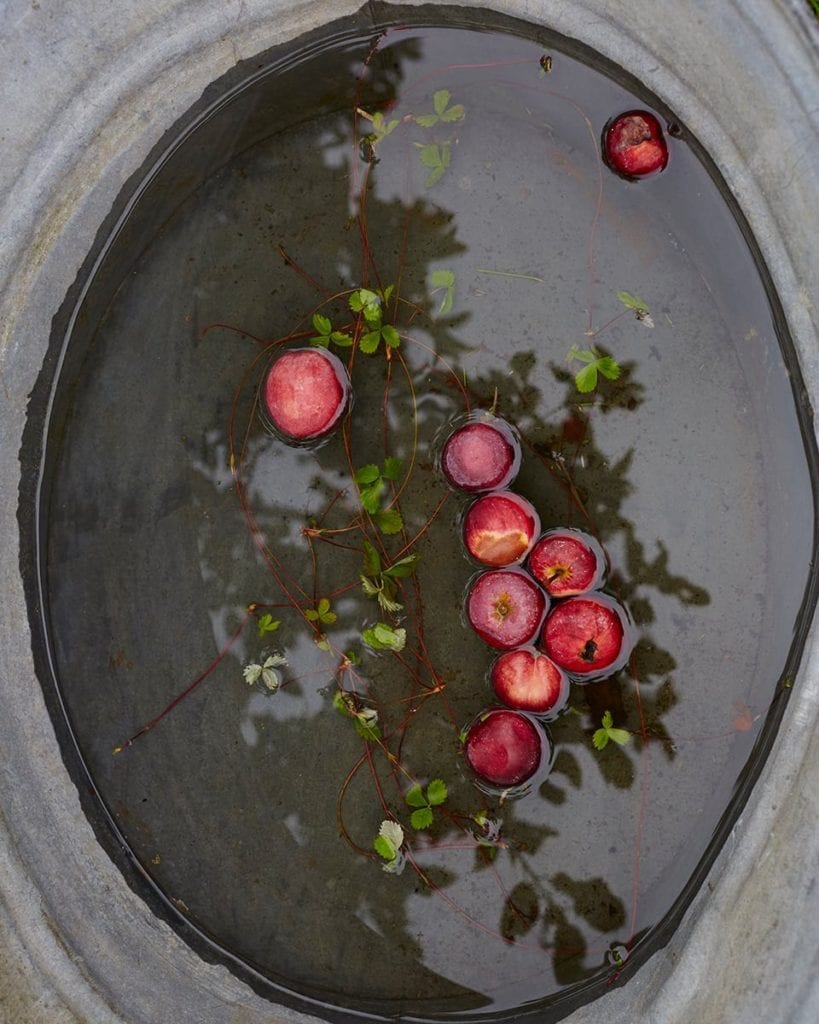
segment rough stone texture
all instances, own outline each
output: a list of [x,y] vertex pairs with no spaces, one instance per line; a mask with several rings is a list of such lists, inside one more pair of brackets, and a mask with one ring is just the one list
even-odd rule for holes
[[[270,1006],[224,969],[206,965],[132,893],[93,837],[56,749],[53,731],[31,668],[30,646],[17,560],[17,457],[26,402],[41,361],[53,317],[121,186],[160,137],[212,81],[242,59],[359,5],[345,0],[61,0],[5,0],[0,28],[0,138],[4,153],[0,168],[0,522],[0,652],[0,1019],[16,1024],[90,1023],[261,1024],[307,1018]],[[806,4],[755,0],[658,4],[651,0],[494,0],[483,5],[549,24],[590,44],[636,72],[692,126],[718,162],[751,222],[788,313],[810,394],[819,397],[819,351],[815,326],[819,301],[817,114],[818,50]],[[817,836],[819,655],[816,626],[772,757],[739,823],[673,941],[626,986],[569,1018],[577,1024],[605,1016],[612,1024],[765,1021],[774,1024],[813,1024],[819,1017]]]

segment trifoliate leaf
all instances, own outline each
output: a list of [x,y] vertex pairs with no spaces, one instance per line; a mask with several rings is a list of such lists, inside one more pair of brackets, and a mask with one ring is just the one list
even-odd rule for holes
[[263,636],[277,630],[281,624],[281,620],[273,620],[272,615],[270,614],[264,614],[258,621],[257,625],[259,636]]
[[366,332],[360,339],[359,347],[364,354],[373,354],[377,351],[381,337],[381,329]]
[[428,801],[424,798],[421,785],[415,784],[409,788],[405,794],[405,802],[411,807],[418,808],[427,806]]
[[403,460],[396,457],[387,457],[384,462],[384,466],[382,474],[383,478],[392,481],[396,481],[400,478],[403,468]]
[[438,806],[446,801],[448,793],[447,787],[444,781],[440,779],[434,779],[429,784],[427,788],[427,800],[431,806]]
[[396,329],[390,325],[386,325],[381,328],[381,334],[384,339],[386,345],[391,348],[397,348],[400,344],[400,337]]
[[386,535],[394,535],[400,532],[403,527],[403,520],[401,514],[395,509],[389,509],[376,515],[376,519],[379,529]]
[[411,825],[414,829],[419,830],[428,828],[433,822],[433,812],[431,808],[425,806],[413,812],[410,818]]
[[588,393],[594,390],[597,384],[598,376],[598,369],[596,363],[591,363],[579,371],[575,376],[575,383],[578,391],[582,393]]
[[644,300],[625,291],[618,291],[617,296],[618,300],[627,308],[637,310],[649,311],[648,305]]
[[367,464],[356,471],[354,477],[356,483],[363,484],[371,483],[379,479],[381,475],[378,465],[372,464]]
[[595,731],[592,738],[593,745],[598,750],[604,749],[608,743],[609,739],[609,733],[604,727]]

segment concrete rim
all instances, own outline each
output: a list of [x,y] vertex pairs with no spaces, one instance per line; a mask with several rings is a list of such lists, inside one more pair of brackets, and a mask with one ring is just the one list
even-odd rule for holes
[[[348,0],[167,0],[67,1],[47,24],[36,24],[40,6],[10,0],[0,43],[8,156],[0,173],[5,200],[0,210],[0,373],[5,401],[0,416],[4,599],[0,613],[3,772],[0,778],[0,1002],[9,1020],[67,1022],[265,1022],[310,1019],[259,998],[226,969],[206,964],[132,892],[94,837],[61,759],[34,672],[18,560],[17,498],[20,442],[29,393],[42,361],[51,322],[123,183],[162,135],[213,81],[242,59],[361,6]],[[815,324],[819,299],[816,196],[819,192],[817,89],[819,62],[804,4],[755,0],[658,5],[649,0],[555,0],[546,12],[536,0],[463,1],[462,6],[491,7],[580,39],[637,74],[690,126],[714,157],[750,222],[786,311],[809,396],[819,397],[819,349]],[[774,1023],[807,1024],[819,1016],[819,953],[803,948],[819,912],[819,887],[815,886],[819,777],[819,626],[814,623],[774,750],[738,824],[671,943],[622,988],[566,1018],[578,1024],[595,1019],[602,1006],[612,1022],[738,1021],[763,1015]]]

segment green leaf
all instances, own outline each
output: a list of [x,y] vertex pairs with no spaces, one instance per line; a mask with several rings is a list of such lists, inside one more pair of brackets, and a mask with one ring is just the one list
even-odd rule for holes
[[359,312],[363,310],[366,306],[379,305],[380,300],[377,294],[365,288],[361,288],[356,291],[350,296],[349,305],[352,311]]
[[395,509],[389,509],[382,512],[376,513],[376,521],[379,528],[382,533],[387,536],[395,535],[401,532],[404,525],[402,515]]
[[431,826],[433,822],[433,810],[429,807],[423,807],[413,812],[410,818],[411,826],[417,830],[422,830]]
[[384,860],[389,861],[394,860],[397,852],[390,839],[385,836],[379,835],[373,841],[373,846],[376,851]]
[[371,354],[375,353],[379,345],[381,337],[381,329],[366,332],[360,339],[360,348],[363,353],[367,354]]
[[381,334],[384,339],[386,345],[392,348],[397,348],[400,344],[400,337],[394,326],[386,325],[381,328]]
[[439,117],[435,114],[425,114],[416,118],[416,123],[423,127],[431,127],[438,123]]
[[648,305],[644,300],[625,291],[620,291],[616,294],[618,299],[627,309],[642,310],[649,313]]
[[627,744],[631,738],[631,734],[626,730],[615,728],[611,728],[607,730],[608,736],[612,741],[621,746]]
[[315,329],[320,335],[330,335],[332,330],[332,325],[330,320],[326,316],[316,313],[312,318],[312,322]]
[[588,393],[594,390],[597,384],[598,376],[598,368],[596,363],[591,363],[578,372],[575,376],[575,383],[578,391],[582,393]]
[[382,475],[384,479],[392,481],[397,481],[401,476],[403,469],[403,460],[399,458],[389,456],[385,458]]
[[266,634],[277,630],[281,624],[281,620],[273,620],[272,615],[270,614],[264,614],[258,621],[257,625],[259,636],[262,637]]
[[383,289],[380,294],[385,306],[389,301],[391,296],[394,290],[395,286],[394,284],[390,284]]
[[325,624],[331,624],[335,623],[337,619],[337,614],[334,612],[328,611],[320,615],[321,621]]
[[329,345],[329,340],[328,336],[324,335],[320,335],[318,336],[314,336],[309,339],[310,344],[314,347],[320,347],[327,348]]
[[319,620],[319,613],[314,609],[307,609],[304,613],[306,618],[311,622],[315,622]]
[[596,364],[598,370],[606,378],[610,380],[615,380],[619,378],[621,371],[619,364],[612,357],[606,356],[599,359]]
[[438,166],[425,178],[425,187],[430,187],[439,181],[446,169],[442,166]]
[[378,466],[374,464],[368,464],[361,467],[355,472],[354,477],[355,482],[359,484],[370,484],[380,479],[381,472]]
[[434,779],[429,784],[427,788],[427,800],[431,806],[438,806],[442,804],[446,801],[448,794],[447,787],[444,781],[440,779]]
[[392,650],[399,653],[404,648],[406,641],[406,632],[404,628],[396,629],[384,623],[379,623],[375,626],[362,630],[362,640],[374,650]]
[[332,702],[333,706],[342,716],[349,717],[355,714],[353,703],[353,699],[351,695],[343,690],[338,689],[333,693]]
[[330,340],[339,347],[350,347],[353,343],[352,337],[347,333],[340,331],[331,331]]
[[368,326],[372,329],[380,329],[382,322],[382,311],[380,306],[374,305],[366,305],[363,310],[364,318]]
[[609,733],[604,727],[595,731],[592,738],[593,745],[598,750],[602,750],[607,746],[609,739]]
[[379,512],[380,504],[380,497],[384,490],[385,486],[380,478],[376,482],[360,488],[360,498],[362,506],[369,514],[374,515]]
[[393,590],[388,591],[386,586],[377,594],[377,599],[380,607],[388,613],[395,614],[403,609],[403,605],[394,599],[395,591]]
[[462,104],[458,104],[451,107],[442,114],[441,117],[442,122],[450,123],[464,119],[465,113],[465,109]]
[[381,735],[378,725],[366,723],[356,716],[354,720],[354,727],[359,736],[368,741],[374,741],[380,739]]
[[613,724],[613,718],[611,712],[607,710],[604,713],[602,717],[602,727],[607,730],[611,728]]
[[363,571],[366,576],[375,576],[381,573],[382,564],[378,552],[372,543],[365,539],[363,544],[364,558],[364,562]]
[[441,162],[444,168],[448,168],[450,164],[451,149],[449,141],[447,141],[441,144]]
[[438,168],[442,165],[441,155],[437,144],[431,143],[420,147],[420,158],[423,165],[432,168]]
[[455,276],[452,271],[443,269],[433,271],[431,278],[432,286],[439,287],[450,288],[454,286],[455,280]]
[[365,596],[371,597],[378,596],[381,592],[382,588],[367,575],[361,575],[360,580]]
[[585,350],[579,349],[576,345],[572,345],[566,356],[567,361],[578,360],[582,362],[589,363],[593,362],[598,358],[598,354],[593,350]]
[[323,618],[330,608],[330,601],[326,598],[321,598],[318,603],[317,608],[318,613],[319,617]]
[[405,795],[405,801],[410,807],[419,808],[428,806],[428,801],[423,797],[422,787],[416,783],[409,788]]
[[433,96],[433,106],[436,113],[441,117],[448,106],[451,95],[449,91],[445,89],[442,89],[435,92]]
[[314,641],[317,647],[322,650],[328,652],[332,649],[329,642],[324,636],[319,636]]
[[404,557],[386,569],[383,574],[388,577],[399,578],[404,578],[412,575],[415,571],[419,557],[418,553],[414,553]]

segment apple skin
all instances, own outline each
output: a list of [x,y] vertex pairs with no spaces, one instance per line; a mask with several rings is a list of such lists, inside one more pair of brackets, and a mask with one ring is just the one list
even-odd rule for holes
[[533,547],[528,559],[528,570],[553,599],[578,595],[596,589],[602,585],[605,579],[606,563],[605,555],[601,546],[594,537],[582,531],[570,528],[556,528],[542,534]]
[[498,699],[509,708],[528,712],[546,720],[553,720],[561,713],[569,698],[570,682],[566,673],[541,651],[530,644],[501,654],[492,665],[490,672],[491,684]]
[[548,599],[540,587],[526,574],[520,570],[509,568],[489,571],[481,574],[473,581],[467,595],[465,612],[468,622],[479,636],[489,645],[499,650],[509,650],[531,642],[537,635],[548,607]]
[[624,608],[609,595],[597,593],[591,593],[568,598],[555,604],[544,623],[541,640],[542,647],[551,659],[568,673],[574,682],[589,682],[612,674],[626,664],[633,648],[635,639],[634,629]]
[[260,407],[265,425],[290,445],[302,445],[326,438],[339,423],[349,405],[351,390],[349,377],[343,364],[335,355],[320,347],[290,349],[278,356],[270,364],[263,379]]
[[648,111],[632,110],[618,115],[609,121],[603,130],[603,156],[606,163],[615,173],[629,180],[634,180],[655,174],[664,169],[668,161],[668,149],[658,118]]
[[500,708],[491,708],[481,713],[468,728],[464,744],[465,757],[470,767],[480,781],[494,787],[506,788],[518,786],[528,781],[541,766],[543,760],[545,731],[528,716],[519,712]]
[[500,567],[520,563],[529,552],[540,530],[540,519],[534,507],[524,498],[510,491],[496,491],[479,498],[467,509],[463,525],[463,538],[466,549],[475,560],[485,565]]
[[441,455],[440,464],[444,476],[452,487],[471,493],[489,491],[510,486],[517,475],[521,461],[521,445],[516,433],[510,425],[500,418],[484,416],[480,419],[473,418],[452,432],[444,444]]

